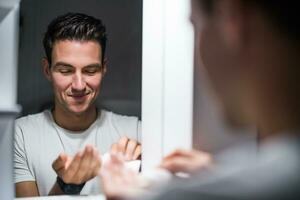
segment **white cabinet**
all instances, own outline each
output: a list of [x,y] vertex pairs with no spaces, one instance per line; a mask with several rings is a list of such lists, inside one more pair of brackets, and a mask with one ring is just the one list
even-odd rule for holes
[[18,32],[19,22],[19,1],[11,0],[6,0],[8,1],[1,0],[0,5],[0,77],[0,89],[1,93],[0,98],[0,181],[0,199],[10,200],[14,198],[13,169],[13,138],[14,120],[19,110],[16,104],[16,99],[17,87],[16,89],[18,50],[18,38],[19,30]]
[[0,6],[0,45],[0,86],[1,96],[0,105],[0,109],[11,109],[15,107],[16,103],[17,84],[16,80],[18,55],[18,37],[19,31],[18,27],[19,19],[19,4],[10,5],[9,3],[5,4],[6,1],[1,1]]

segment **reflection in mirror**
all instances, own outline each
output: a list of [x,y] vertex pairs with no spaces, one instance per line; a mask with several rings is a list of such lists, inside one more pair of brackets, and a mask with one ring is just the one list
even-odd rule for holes
[[35,0],[22,0],[20,8],[20,39],[18,77],[18,102],[23,108],[22,117],[16,120],[14,160],[14,171],[17,197],[47,195],[74,194],[97,194],[101,193],[97,177],[98,172],[101,166],[101,159],[107,152],[122,153],[127,161],[141,159],[141,71],[142,37],[142,0],[116,0],[112,1],[98,0],[81,1],[77,0],[49,0],[45,1]]

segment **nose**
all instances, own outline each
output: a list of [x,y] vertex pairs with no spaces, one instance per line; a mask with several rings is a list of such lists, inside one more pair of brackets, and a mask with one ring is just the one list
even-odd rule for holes
[[86,83],[84,79],[84,78],[80,72],[79,72],[75,74],[73,78],[72,85],[72,90],[76,91],[74,92],[79,91],[83,91],[86,87]]

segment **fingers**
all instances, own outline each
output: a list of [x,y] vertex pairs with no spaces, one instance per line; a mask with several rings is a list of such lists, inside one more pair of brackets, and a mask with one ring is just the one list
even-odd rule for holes
[[122,137],[118,142],[117,146],[118,152],[123,154],[124,155],[125,155],[128,142],[129,142],[129,139],[126,137]]
[[118,142],[117,144],[113,144],[111,147],[110,153],[113,154],[120,154],[125,156],[125,160],[127,161],[134,160],[139,158],[141,154],[141,146],[137,141],[129,139],[126,137],[122,137]]
[[87,145],[85,149],[84,157],[79,167],[76,177],[78,183],[82,183],[87,181],[93,178],[98,175],[101,164],[101,161],[98,150],[92,146],[88,145]]
[[163,158],[165,159],[174,158],[172,157],[179,156],[191,157],[193,153],[193,151],[191,150],[177,149],[175,150],[169,154],[165,157]]
[[79,166],[78,170],[76,174],[76,178],[75,180],[77,184],[80,184],[86,181],[85,179],[89,178],[87,177],[90,172],[89,172],[93,157],[93,153],[94,149],[92,146],[88,145],[87,145],[84,151],[84,154]]
[[141,145],[138,145],[135,150],[133,156],[133,160],[136,160],[141,158],[142,149]]
[[111,154],[117,154],[118,150],[118,144],[116,143],[112,145],[110,151]]
[[67,156],[67,159],[65,163],[65,169],[69,168],[69,167],[72,162],[73,158],[69,156]]
[[52,168],[56,171],[64,167],[67,160],[67,155],[63,153],[62,152],[54,162],[53,161]]
[[190,163],[188,159],[180,157],[178,157],[174,159],[169,159],[162,162],[161,167],[164,168],[173,173],[182,172],[190,172],[189,167]]
[[[127,146],[126,150],[125,155],[126,160],[129,161],[134,159],[134,155],[139,153],[137,152],[136,151],[136,150],[139,145],[137,142],[138,141],[133,140],[129,140]],[[139,156],[138,154],[137,157]]]
[[87,145],[84,150],[79,152],[75,155],[73,159],[65,154],[61,154],[53,163],[53,168],[56,172],[58,176],[62,178],[66,183],[79,184],[80,184],[89,180],[97,175],[99,171],[101,165],[101,161],[98,150],[91,145]]
[[92,162],[90,168],[92,170],[88,170],[91,172],[88,175],[89,180],[90,179],[98,175],[101,165],[101,159],[99,153],[97,149],[94,149],[93,154]]
[[117,154],[112,154],[110,160],[103,165],[101,170],[100,173],[100,180],[102,183],[102,188],[105,193],[109,198],[107,199],[114,199],[112,198],[119,195],[119,190],[124,187],[125,184],[122,182],[123,178],[120,174],[120,169],[122,169],[122,162]]
[[108,199],[119,199],[127,197],[134,194],[140,190],[143,186],[138,176],[138,174],[133,172],[125,166],[124,162],[119,154],[113,154],[109,160],[109,161],[104,164],[100,173],[100,180],[102,183],[103,191]]
[[81,151],[77,153],[71,162],[68,168],[64,171],[60,172],[60,171],[58,172],[60,177],[65,181],[63,182],[70,183],[74,183],[74,178],[79,168],[81,161],[83,158],[83,151],[82,153]]
[[119,154],[112,154],[110,157],[110,161],[108,163],[109,166],[110,164],[114,166],[119,166],[119,167],[124,165],[124,160],[125,162],[124,156],[123,156]]
[[210,154],[205,152],[194,150],[184,150],[180,149],[182,150],[177,150],[173,152],[164,158],[162,162],[160,167],[164,168],[170,171],[175,173],[178,172],[183,172],[192,173],[201,169],[203,169],[211,167],[212,163],[212,159]]

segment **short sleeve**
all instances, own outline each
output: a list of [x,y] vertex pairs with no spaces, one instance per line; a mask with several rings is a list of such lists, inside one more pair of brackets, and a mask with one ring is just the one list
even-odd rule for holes
[[128,116],[124,116],[111,113],[112,114],[111,119],[111,121],[112,125],[117,132],[118,132],[119,136],[125,136],[131,139],[137,140],[140,144],[141,140],[141,123],[137,117]]
[[26,181],[35,181],[34,175],[30,169],[29,164],[26,153],[24,140],[24,136],[21,128],[17,125],[15,127],[15,131],[14,150],[14,182],[16,183]]

